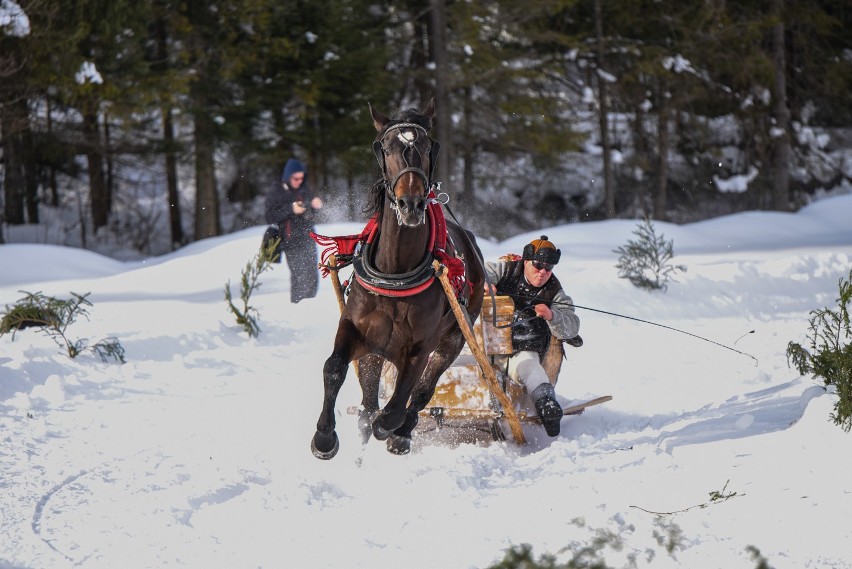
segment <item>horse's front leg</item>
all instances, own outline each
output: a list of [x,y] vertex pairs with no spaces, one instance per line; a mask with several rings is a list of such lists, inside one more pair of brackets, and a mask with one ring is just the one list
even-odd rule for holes
[[353,345],[356,332],[348,321],[341,320],[335,340],[334,348],[331,355],[326,361],[323,369],[324,391],[323,406],[317,424],[316,432],[312,440],[311,447],[313,454],[318,458],[326,460],[333,458],[339,450],[339,441],[335,430],[336,422],[334,413],[337,396],[345,380],[348,369],[348,365],[352,358]]
[[403,425],[406,419],[406,412],[410,395],[415,384],[422,374],[428,360],[428,353],[420,353],[409,357],[399,371],[393,394],[373,422],[373,433],[377,440],[385,440],[397,429]]
[[383,365],[385,360],[380,356],[372,354],[362,357],[358,362],[358,375],[362,393],[362,400],[358,418],[358,424],[363,443],[366,444],[372,435],[372,422],[379,408],[378,402],[380,379]]

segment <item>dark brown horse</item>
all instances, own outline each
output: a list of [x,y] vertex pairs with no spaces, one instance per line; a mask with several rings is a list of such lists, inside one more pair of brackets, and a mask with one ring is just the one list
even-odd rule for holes
[[[335,402],[351,361],[358,360],[362,397],[359,424],[366,441],[371,432],[378,440],[387,440],[388,451],[404,455],[410,448],[411,434],[418,421],[418,412],[428,404],[440,376],[457,357],[464,344],[464,338],[445,294],[431,267],[434,253],[429,246],[435,239],[430,219],[435,216],[429,208],[429,195],[439,145],[428,136],[434,114],[434,100],[421,112],[411,109],[398,119],[390,119],[369,107],[377,133],[374,148],[383,176],[373,187],[373,204],[378,216],[377,237],[364,247],[354,263],[356,275],[339,322],[332,353],[324,365],[324,401],[311,447],[314,455],[322,459],[331,459],[338,452],[339,442],[335,429]],[[482,307],[484,274],[481,253],[471,233],[448,221],[446,225],[448,249],[453,247],[466,266],[460,299],[473,323]],[[379,376],[385,359],[393,364],[398,372],[395,390],[382,410],[378,405]]]

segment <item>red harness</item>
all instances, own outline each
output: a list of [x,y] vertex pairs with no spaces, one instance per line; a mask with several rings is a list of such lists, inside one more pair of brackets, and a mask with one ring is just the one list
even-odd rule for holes
[[[447,268],[449,280],[459,295],[466,281],[466,269],[463,260],[455,256],[454,252],[447,252],[448,237],[446,222],[441,204],[436,201],[434,191],[428,194],[429,204],[426,211],[430,232],[429,242],[427,246],[427,252]],[[324,278],[330,271],[328,260],[332,255],[336,256],[338,269],[350,264],[361,254],[364,246],[373,244],[377,241],[380,231],[377,212],[369,221],[361,233],[355,235],[328,237],[311,232],[310,236],[322,247],[320,268]],[[415,284],[409,285],[400,279],[392,283],[393,287],[381,286],[391,280],[386,275],[381,279],[382,283],[371,280],[356,272],[356,280],[367,290],[380,296],[399,297],[411,296],[421,292],[430,286],[434,280],[434,273],[424,281],[418,280]]]

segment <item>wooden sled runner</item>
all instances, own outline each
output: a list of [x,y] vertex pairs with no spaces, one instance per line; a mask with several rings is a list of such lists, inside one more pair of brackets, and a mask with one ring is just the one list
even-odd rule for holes
[[[493,440],[506,440],[504,425],[508,426],[514,441],[519,444],[526,444],[522,424],[542,423],[536,414],[524,411],[525,389],[510,380],[505,372],[505,357],[512,354],[511,329],[498,327],[512,323],[514,304],[509,296],[485,297],[480,319],[472,326],[456,300],[455,292],[447,278],[445,268],[436,261],[433,265],[465,336],[466,344],[458,358],[439,380],[432,398],[426,408],[420,412],[421,420],[416,430],[422,432],[432,429],[465,429],[488,433]],[[552,337],[543,365],[552,385],[556,383],[565,354],[562,341]],[[396,369],[387,362],[381,376],[380,405],[386,403],[382,393],[392,394],[396,378]],[[563,407],[563,415],[580,415],[586,408],[612,400],[612,396],[605,396]],[[329,264],[338,302],[342,310],[344,299],[333,257]],[[349,407],[348,412],[357,415],[358,407]],[[492,309],[496,314],[496,328],[492,318]]]

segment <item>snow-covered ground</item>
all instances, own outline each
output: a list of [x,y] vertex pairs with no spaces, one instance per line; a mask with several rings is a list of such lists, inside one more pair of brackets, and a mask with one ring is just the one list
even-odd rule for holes
[[[345,411],[360,400],[352,373],[338,400],[341,453],[327,463],[313,458],[309,446],[321,404],[323,363],[330,351],[338,310],[329,282],[323,281],[318,298],[291,306],[286,265],[264,274],[253,303],[260,309],[261,336],[250,340],[227,311],[222,292],[227,280],[237,287],[244,264],[256,253],[263,227],[198,242],[170,255],[127,264],[81,250],[45,245],[0,245],[0,306],[14,304],[27,290],[68,299],[70,292],[89,293],[91,319],[76,322],[67,335],[92,341],[115,335],[126,350],[126,365],[103,363],[89,352],[70,360],[48,337],[30,329],[0,338],[0,568],[132,567],[481,568],[499,561],[508,548],[529,543],[535,556],[551,552],[566,562],[600,537],[603,545],[596,555],[611,567],[753,568],[762,557],[774,568],[852,568],[851,436],[828,421],[836,396],[788,367],[784,353],[788,340],[804,341],[810,309],[836,305],[838,282],[852,267],[852,195],[820,200],[795,214],[751,212],[684,226],[656,225],[675,244],[676,260],[689,268],[664,294],[645,292],[616,277],[614,249],[631,238],[635,222],[617,221],[568,225],[543,230],[564,252],[557,274],[577,304],[650,320],[711,339],[755,358],[667,329],[580,309],[585,347],[570,350],[556,392],[567,401],[609,394],[614,400],[566,420],[556,440],[529,426],[527,444],[417,445],[409,456],[392,456],[376,440],[361,448],[354,417]],[[522,248],[539,231],[500,243],[480,242],[488,259]],[[324,234],[354,234],[358,224],[321,226]]]

